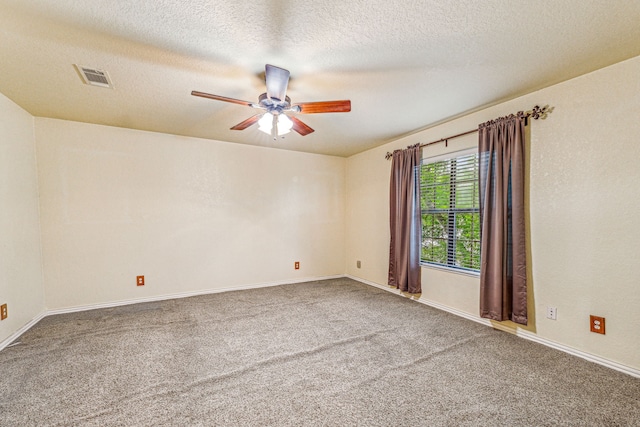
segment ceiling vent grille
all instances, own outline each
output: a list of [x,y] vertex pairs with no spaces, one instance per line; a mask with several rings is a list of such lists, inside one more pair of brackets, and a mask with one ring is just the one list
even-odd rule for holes
[[75,65],[82,79],[85,84],[108,88],[114,88],[107,72],[105,71],[92,68]]

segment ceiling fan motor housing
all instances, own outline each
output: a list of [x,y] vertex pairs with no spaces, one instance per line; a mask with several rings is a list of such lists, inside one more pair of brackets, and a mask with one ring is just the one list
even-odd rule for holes
[[271,113],[274,115],[278,115],[291,108],[291,102],[290,97],[286,96],[284,101],[280,100],[276,98],[269,98],[266,92],[259,96],[259,105],[266,109],[266,111]]

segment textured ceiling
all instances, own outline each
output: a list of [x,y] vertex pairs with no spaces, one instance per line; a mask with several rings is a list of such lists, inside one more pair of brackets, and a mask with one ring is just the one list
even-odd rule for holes
[[[412,0],[250,0],[96,0],[89,2],[73,0],[0,0],[0,91],[33,115],[301,151],[349,156],[458,115],[503,101],[629,58],[640,55],[640,0],[540,0],[533,2],[513,0]],[[351,113],[302,115],[298,117],[317,131],[305,137],[292,133],[275,142],[252,126],[242,132],[228,129],[255,113],[251,108],[190,96],[196,90],[254,102],[265,89],[259,76],[267,62],[291,71],[288,94],[294,102],[351,99]],[[72,64],[107,70],[114,84],[114,90],[84,85]]]

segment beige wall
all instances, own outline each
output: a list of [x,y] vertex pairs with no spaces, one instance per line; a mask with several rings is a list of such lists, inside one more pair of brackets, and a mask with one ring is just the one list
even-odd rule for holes
[[[41,213],[46,302],[48,310],[173,294],[231,288],[344,274],[344,202],[345,158],[331,157],[50,119],[37,118],[35,122],[41,193]],[[145,287],[135,286],[136,275],[145,275]],[[301,261],[301,270],[294,271],[294,261]]]
[[[390,163],[383,158],[385,152],[414,143],[430,141],[475,128],[478,123],[539,104],[556,107],[547,120],[532,122],[530,137],[528,179],[529,204],[531,315],[529,334],[640,370],[640,309],[640,293],[635,271],[640,244],[640,230],[637,226],[640,199],[638,158],[640,134],[640,57],[451,121],[346,159],[269,149],[49,119],[34,118],[0,94],[0,199],[0,232],[4,238],[0,250],[0,301],[9,303],[9,319],[0,323],[0,343],[47,309],[57,309],[343,274],[349,274],[380,285],[386,283],[388,248],[388,185]],[[470,316],[478,315],[478,278],[424,268],[424,300]],[[424,149],[426,157],[475,146],[475,136]],[[588,331],[588,314],[607,317],[607,336],[596,335]],[[545,319],[546,306],[558,307],[558,320]],[[146,275],[147,286],[135,287],[135,275]],[[39,241],[43,239],[44,289]],[[293,261],[301,261],[301,270],[293,271]],[[40,226],[38,222],[38,190],[40,194]],[[38,157],[37,181],[34,142]]]
[[[528,331],[541,338],[636,369],[640,369],[640,281],[637,270],[640,247],[640,229],[638,222],[640,211],[640,119],[640,56],[632,59],[420,132],[375,149],[350,157],[347,164],[346,265],[348,274],[379,284],[385,284],[389,237],[388,224],[388,191],[390,162],[384,159],[385,152],[419,142],[427,142],[475,128],[479,123],[520,110],[547,104],[555,108],[547,120],[534,121],[530,127],[529,184],[530,279],[532,320]],[[475,316],[478,312],[478,278],[423,268],[423,299]],[[475,145],[474,138],[452,141],[447,149],[444,144],[425,148],[423,155],[427,157]],[[603,336],[589,332],[589,313],[606,317],[607,334]],[[545,319],[547,305],[557,307],[557,321]],[[362,260],[362,268],[356,268],[356,260]]]
[[0,93],[0,304],[6,303],[8,308],[8,318],[0,322],[0,343],[45,311],[43,289],[40,244],[40,235],[34,131],[34,121],[31,115]]

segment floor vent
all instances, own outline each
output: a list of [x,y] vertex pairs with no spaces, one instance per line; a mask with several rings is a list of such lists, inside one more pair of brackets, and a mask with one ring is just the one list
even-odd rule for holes
[[96,69],[77,65],[74,64],[82,79],[85,84],[108,88],[114,88],[108,74],[106,71]]

